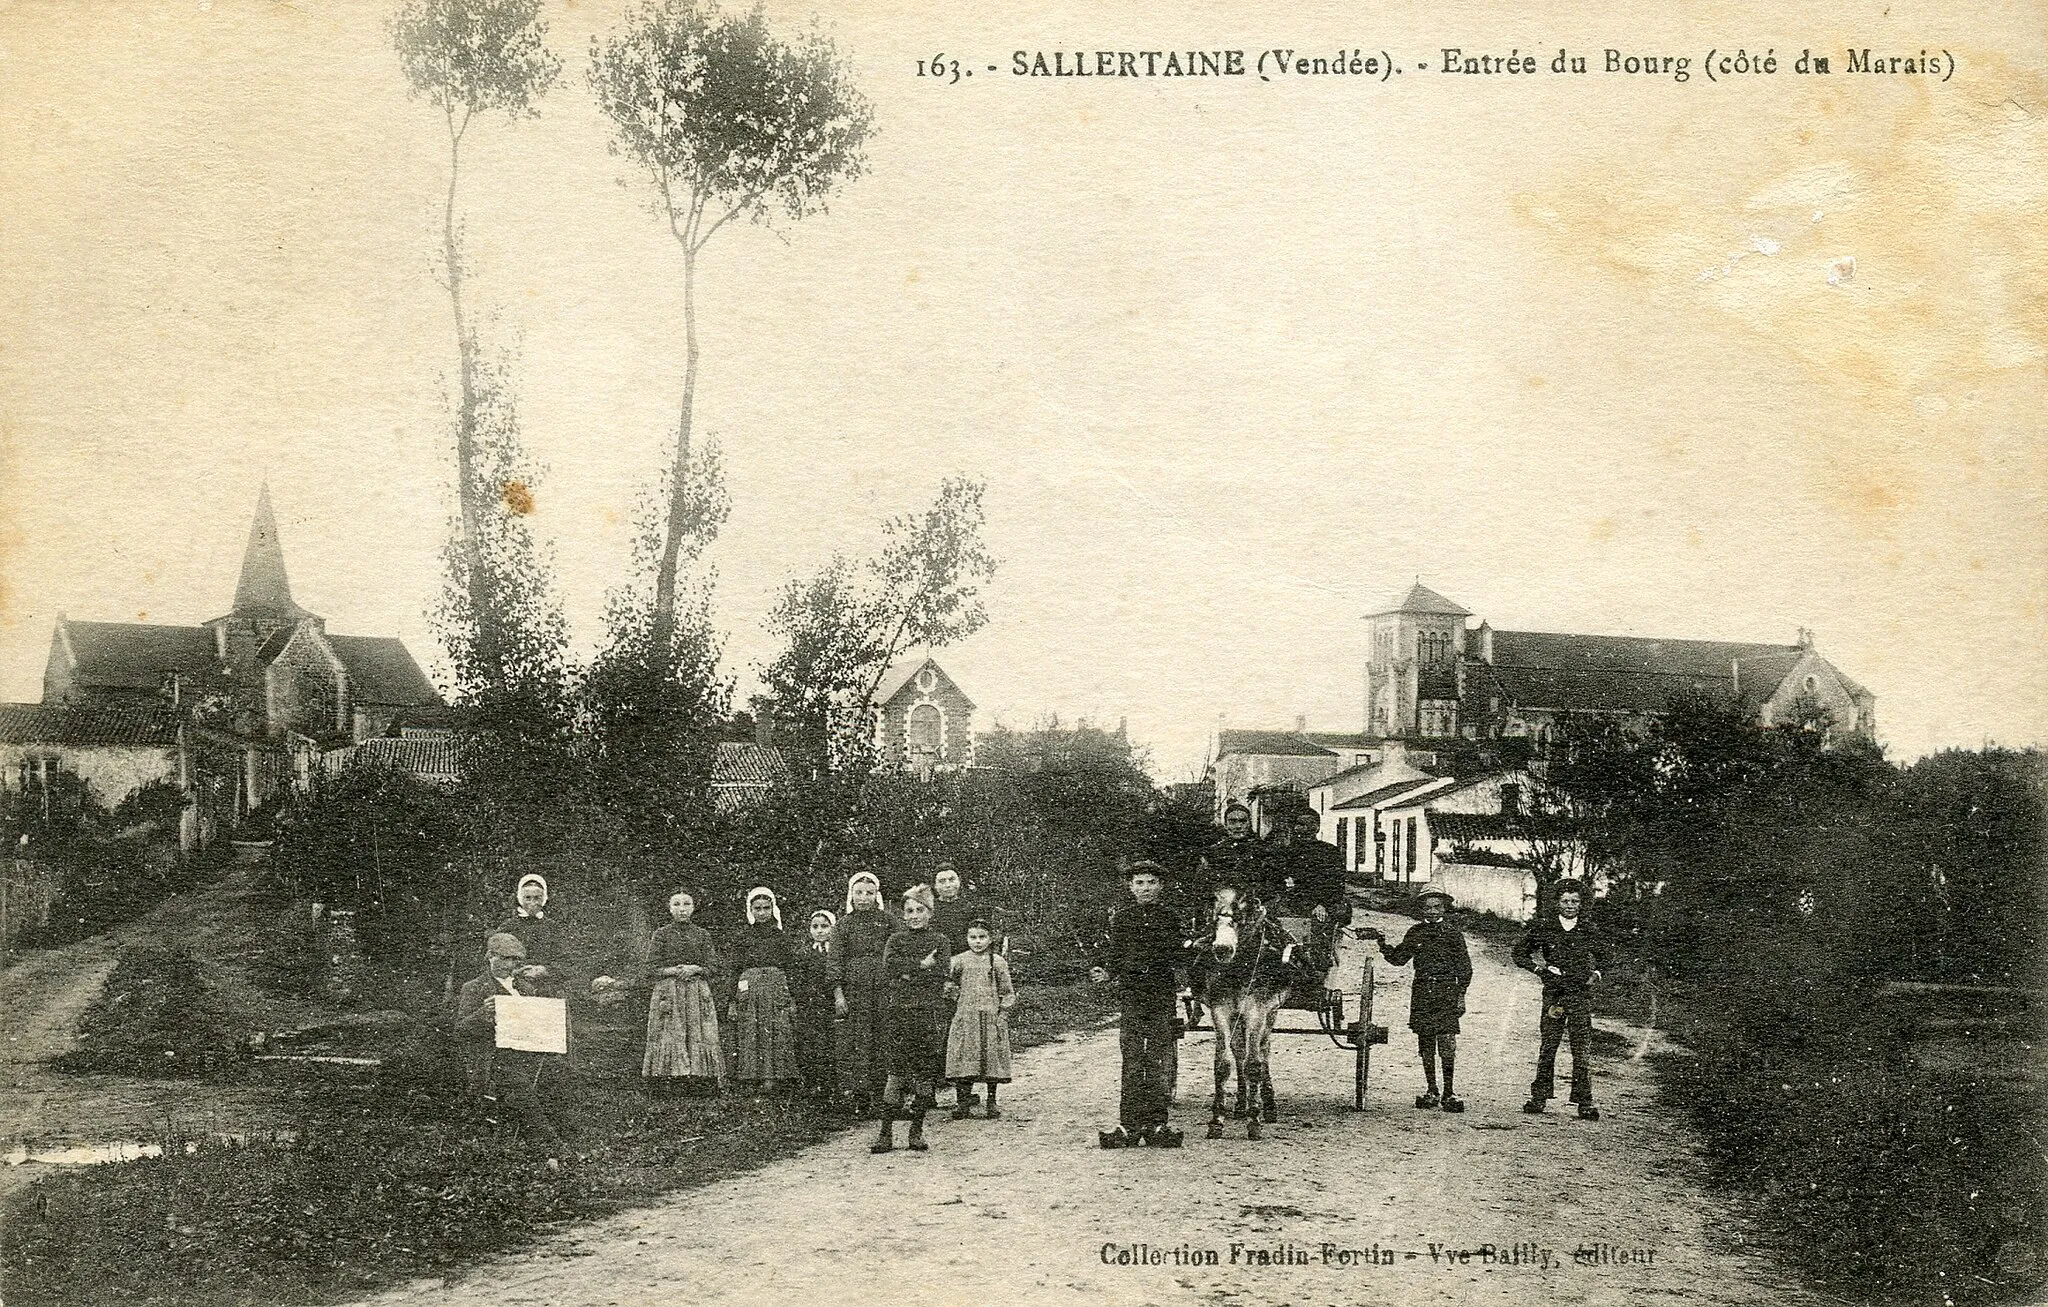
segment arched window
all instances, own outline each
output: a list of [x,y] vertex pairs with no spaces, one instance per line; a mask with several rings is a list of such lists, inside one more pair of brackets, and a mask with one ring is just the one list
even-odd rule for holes
[[906,751],[908,760],[912,765],[925,764],[937,761],[943,756],[942,714],[934,704],[924,703],[913,706],[908,716],[906,734]]

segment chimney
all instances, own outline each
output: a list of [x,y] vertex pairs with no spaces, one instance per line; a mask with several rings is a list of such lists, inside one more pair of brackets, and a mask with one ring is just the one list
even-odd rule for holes
[[1306,730],[1306,719],[1305,715],[1297,715],[1295,719],[1294,730],[1296,734],[1305,734]]
[[756,744],[763,748],[773,747],[777,721],[771,713],[764,713],[755,719],[754,738]]
[[1494,663],[1494,632],[1489,623],[1483,620],[1477,631],[1478,641],[1478,656],[1481,661],[1490,665]]
[[1798,647],[1804,650],[1811,651],[1814,646],[1814,633],[1810,628],[1800,627],[1798,631],[1797,640]]

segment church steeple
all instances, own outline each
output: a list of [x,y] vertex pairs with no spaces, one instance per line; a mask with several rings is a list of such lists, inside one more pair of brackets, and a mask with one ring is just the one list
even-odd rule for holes
[[234,616],[289,624],[309,615],[293,601],[266,481],[261,489],[235,594],[232,612]]

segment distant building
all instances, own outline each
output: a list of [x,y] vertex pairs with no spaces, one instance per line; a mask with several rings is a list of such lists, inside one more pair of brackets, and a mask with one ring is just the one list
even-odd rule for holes
[[[230,612],[196,626],[74,621],[60,614],[53,629],[40,705],[0,705],[0,760],[15,759],[9,784],[20,784],[22,761],[76,773],[109,805],[150,780],[174,780],[233,820],[295,782],[307,782],[324,755],[382,737],[413,714],[441,709],[441,699],[403,643],[397,638],[333,635],[322,618],[299,607],[292,597],[267,487],[260,494]],[[421,728],[406,733],[420,739],[439,737],[438,745],[377,746],[392,762],[419,761],[438,776],[450,769],[453,746],[447,732]]]
[[1469,611],[1418,582],[1394,605],[1369,615],[1369,654],[1363,677],[1366,733],[1372,737],[1437,738],[1549,737],[1566,719],[1590,717],[1641,723],[1664,712],[1679,694],[1695,693],[1737,704],[1762,725],[1778,724],[1807,707],[1825,715],[1835,732],[1868,738],[1875,733],[1874,696],[1817,652],[1811,631],[1802,629],[1791,645],[1496,630],[1484,621],[1468,629]]
[[974,764],[973,703],[932,657],[921,655],[902,659],[885,672],[873,697],[877,749],[881,766],[926,772],[966,769]]

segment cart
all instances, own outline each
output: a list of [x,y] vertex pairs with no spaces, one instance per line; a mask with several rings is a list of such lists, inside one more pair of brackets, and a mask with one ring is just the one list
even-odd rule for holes
[[[1354,1110],[1364,1110],[1373,1046],[1388,1043],[1389,1028],[1372,1023],[1375,980],[1373,963],[1368,957],[1363,963],[1358,990],[1315,987],[1291,995],[1271,1033],[1278,1035],[1326,1036],[1336,1047],[1352,1051],[1354,1063]],[[1308,918],[1282,917],[1277,922],[1300,943],[1309,943],[1317,926]],[[1192,992],[1183,995],[1187,1015],[1186,1026],[1189,1031],[1207,1029],[1204,1010]],[[1338,928],[1329,926],[1332,953]]]

